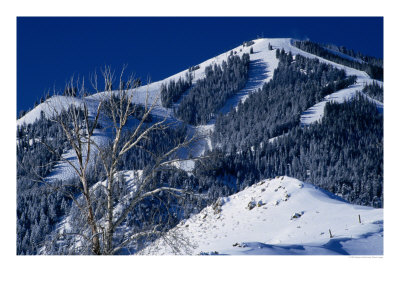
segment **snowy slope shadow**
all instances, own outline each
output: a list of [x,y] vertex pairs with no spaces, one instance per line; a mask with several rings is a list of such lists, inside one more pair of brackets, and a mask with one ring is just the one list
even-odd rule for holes
[[247,82],[245,87],[234,95],[233,97],[229,98],[225,104],[220,110],[221,113],[224,114],[228,113],[232,107],[236,107],[240,101],[242,101],[248,96],[250,92],[254,90],[258,87],[262,87],[262,83],[264,82],[266,78],[270,77],[274,74],[269,74],[273,71],[270,70],[268,65],[264,61],[260,59],[250,61],[249,69],[249,78]]
[[[249,250],[241,252],[234,252],[229,254],[244,255],[383,255],[383,250],[380,243],[375,241],[381,235],[383,235],[383,226],[382,223],[379,231],[362,234],[358,238],[342,237],[333,238],[328,242],[322,245],[304,245],[300,244],[280,245],[268,244],[257,242],[251,242],[245,243]],[[368,251],[361,251],[364,247]]]

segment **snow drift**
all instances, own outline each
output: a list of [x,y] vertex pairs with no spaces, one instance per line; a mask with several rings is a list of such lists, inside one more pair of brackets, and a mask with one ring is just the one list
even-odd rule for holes
[[262,181],[236,194],[219,199],[216,204],[205,208],[199,213],[182,222],[175,228],[171,230],[170,235],[178,235],[190,245],[176,252],[161,238],[156,241],[140,253],[148,255],[183,254],[224,254],[237,255],[248,254],[319,255],[323,254],[328,255],[344,254],[357,255],[383,255],[383,210],[369,207],[353,205],[338,197],[317,187],[286,176],[276,178]]

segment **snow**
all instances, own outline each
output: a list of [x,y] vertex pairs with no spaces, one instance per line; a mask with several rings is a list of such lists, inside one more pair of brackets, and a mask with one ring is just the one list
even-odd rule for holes
[[[269,139],[268,142],[271,143],[275,142],[276,140],[280,138],[288,135],[288,133],[285,133],[283,134]],[[259,146],[262,147],[262,145]]]
[[[325,106],[328,102],[332,103],[336,103],[340,104],[346,101],[351,100],[349,99],[357,93],[355,92],[361,92],[364,86],[364,83],[368,82],[368,80],[359,80],[358,78],[356,83],[346,88],[333,93],[324,97],[322,101],[309,108],[301,114],[300,121],[302,126],[308,125],[321,120],[324,114],[324,110]],[[371,102],[375,104],[378,110],[382,113],[383,111],[383,103],[373,99],[365,94],[363,95]]]
[[[374,81],[383,86],[383,83],[379,81],[371,79],[366,72],[358,70],[333,62],[301,50],[291,44],[292,39],[287,38],[285,39],[274,39],[271,43],[274,49],[277,48],[283,49],[287,52],[290,52],[295,55],[301,55],[310,58],[316,58],[323,63],[329,64],[339,69],[344,69],[348,77],[349,76],[353,75],[357,77],[356,83],[347,88],[338,91],[327,96],[318,103],[304,111],[300,118],[301,125],[306,126],[322,119],[324,112],[324,108],[327,102],[331,102],[342,103],[356,94],[356,92],[361,92],[365,84],[372,84]],[[383,111],[383,103],[377,101],[372,99],[380,111]]]
[[[182,239],[186,239],[193,247],[178,254],[189,254],[212,253],[236,255],[249,254],[276,255],[274,254],[319,255],[323,254],[378,255],[383,255],[383,210],[349,204],[344,200],[317,187],[300,181],[296,179],[285,176],[262,181],[236,194],[220,199],[220,209],[216,210],[210,206],[180,224],[169,232],[166,237],[178,234]],[[159,255],[176,253],[160,238],[147,248],[143,250],[140,254],[154,254]],[[249,203],[257,203],[254,207],[249,210]],[[334,238],[330,238],[329,230],[331,231]],[[362,218],[359,224],[358,214]],[[298,217],[292,219],[293,214]]]
[[[143,172],[142,170],[131,170],[127,171],[120,171],[116,173],[114,177],[118,183],[119,178],[123,178],[125,182],[125,187],[128,192],[125,196],[121,198],[117,204],[114,209],[114,222],[120,216],[124,208],[129,204],[130,198],[136,190],[137,188],[138,181],[142,178]],[[67,215],[62,218],[62,220],[56,224],[53,234],[62,234],[71,232],[72,228],[72,224],[71,215]],[[106,180],[95,183],[90,189],[91,192],[99,191],[102,187],[106,187],[108,180]],[[70,245],[72,249],[74,247],[79,248],[82,242],[81,237],[76,236],[74,245]],[[39,251],[40,255],[52,254],[45,251],[47,251],[44,245]],[[123,230],[127,233],[133,229],[127,228],[124,224],[124,228],[118,228],[118,230]],[[83,196],[81,193],[77,198],[77,202],[83,202]],[[101,219],[100,224],[104,227],[105,225],[105,219]],[[58,243],[63,243],[62,241],[58,241]]]
[[[276,57],[275,50],[267,50],[270,43],[274,49],[278,48],[283,49],[287,52],[291,52],[294,56],[298,54],[310,58],[317,58],[324,63],[330,64],[340,69],[344,69],[348,75],[355,75],[357,78],[357,83],[349,88],[344,89],[326,97],[319,103],[305,111],[301,117],[301,124],[307,125],[321,119],[323,115],[323,109],[327,101],[342,102],[356,93],[356,91],[361,91],[364,85],[373,81],[365,72],[341,65],[306,52],[292,46],[290,38],[282,38],[268,39],[254,39],[254,44],[250,47],[245,47],[241,45],[199,64],[199,69],[192,71],[194,85],[200,79],[205,78],[205,68],[210,65],[223,63],[221,62],[227,59],[231,51],[236,52],[238,56],[250,52],[250,48],[253,47],[254,53],[250,55],[250,70],[249,79],[245,87],[229,100],[220,112],[225,114],[233,107],[237,106],[240,101],[245,101],[249,93],[253,92],[262,87],[264,83],[272,79],[274,70],[277,68],[279,61]],[[173,110],[162,107],[159,98],[159,92],[162,84],[167,84],[171,80],[177,80],[181,77],[184,78],[189,69],[186,69],[161,81],[155,82],[129,91],[133,94],[133,102],[145,104],[147,100],[149,105],[157,100],[159,102],[153,111],[154,115],[174,120]],[[64,108],[71,104],[78,104],[82,102],[81,99],[70,97],[58,96],[47,100],[46,102],[39,105],[17,121],[17,125],[24,123],[31,123],[40,117],[40,112],[44,111],[46,115],[51,115],[52,111],[50,107],[53,106],[59,110],[60,102]],[[89,111],[94,113],[99,100],[106,94],[103,92],[86,97],[85,100],[89,105]],[[379,108],[383,109],[383,104],[379,102]],[[208,125],[212,125],[214,120],[212,120]],[[379,85],[383,83],[378,81]]]
[[[47,177],[48,182],[53,182],[59,180],[69,180],[77,176],[73,167],[66,162],[64,161],[61,161],[57,162],[53,169]],[[75,153],[73,149],[69,149],[62,154],[62,158],[71,162],[74,166],[79,168],[77,162]]]
[[[221,113],[224,114],[228,113],[232,107],[236,107],[240,101],[244,102],[247,98],[250,93],[262,88],[263,85],[271,80],[273,76],[274,70],[278,67],[279,61],[276,57],[276,50],[271,50],[273,51],[268,50],[268,43],[272,41],[269,39],[256,39],[251,47],[253,47],[253,54],[250,54],[250,65],[249,78],[247,83],[245,87],[234,96],[230,98],[224,106],[220,110]],[[242,52],[245,53],[250,53],[250,47],[238,47],[243,49]]]
[[[49,182],[53,182],[59,180],[66,181],[75,178],[77,175],[74,169],[71,164],[79,170],[79,165],[77,157],[75,151],[72,149],[66,149],[62,155],[62,160],[56,163],[53,169],[50,173],[45,179]],[[107,145],[110,139],[108,133],[102,130],[96,129],[94,131],[93,138],[94,142],[101,147],[103,147]],[[93,147],[91,149],[92,153],[89,162],[89,166],[92,166],[94,163],[94,156],[93,154],[97,152],[97,148]],[[85,144],[83,147],[83,160],[85,161],[87,157],[87,147]]]
[[[249,78],[244,88],[235,94],[234,96],[227,100],[226,104],[220,109],[220,113],[225,114],[242,102],[246,101],[249,94],[261,88],[264,84],[272,79],[274,71],[278,66],[279,61],[276,57],[276,50],[272,51],[268,50],[268,44],[273,40],[269,39],[258,39],[249,47],[245,47],[241,45],[204,62],[199,64],[200,68],[194,71],[194,82],[205,77],[205,68],[210,65],[217,64],[221,64],[224,60],[226,61],[232,51],[241,56],[245,53],[250,53],[250,48],[253,47],[253,54],[250,54],[250,65]],[[205,136],[205,138],[193,144],[190,152],[193,157],[198,157],[204,154],[206,150],[212,150],[210,135],[214,128],[215,119],[211,119],[206,125],[193,126],[189,126],[190,136],[197,135]],[[189,160],[176,165],[184,170],[189,172],[193,170],[195,164],[193,160]],[[176,79],[185,74],[186,70],[171,77]]]
[[[322,62],[330,64],[340,69],[344,69],[348,75],[357,75],[357,83],[327,96],[318,103],[304,111],[300,118],[301,125],[306,126],[322,119],[324,112],[324,108],[327,102],[343,103],[357,92],[362,90],[363,85],[374,81],[364,72],[338,64],[305,52],[293,46],[290,38],[279,39],[256,39],[251,47],[245,47],[241,45],[197,65],[200,68],[191,72],[194,77],[193,84],[205,77],[205,68],[210,65],[219,64],[226,60],[232,51],[239,55],[250,52],[250,48],[253,47],[253,52],[250,56],[250,66],[249,79],[245,87],[228,100],[219,112],[226,114],[233,107],[246,100],[249,94],[261,88],[264,84],[272,79],[274,71],[278,66],[279,61],[276,57],[276,48],[283,49],[287,52],[291,51],[294,56],[298,54],[311,58],[317,58]],[[59,96],[53,97],[40,104],[17,121],[17,125],[32,123],[39,118],[42,111],[50,118],[55,111],[68,108],[70,104],[79,105],[87,103],[90,115],[94,116],[100,100],[108,95],[106,91],[82,99],[71,97]],[[129,90],[133,102],[145,105],[151,105],[154,101],[158,101],[152,113],[159,118],[166,118],[167,122],[181,122],[173,116],[173,109],[164,108],[159,99],[159,93],[162,84],[167,84],[171,80],[177,80],[181,77],[184,78],[189,69],[186,69],[163,80]],[[206,150],[211,149],[210,135],[214,128],[215,119],[205,125],[195,126],[188,126],[189,136],[202,135],[206,137],[194,143],[190,150],[180,152],[180,158],[196,157],[203,155]],[[66,180],[75,177],[73,168],[65,161],[60,161],[49,176],[49,180]],[[100,146],[108,143],[110,134],[100,130],[95,131],[95,140]],[[175,165],[189,172],[193,170],[195,164],[193,160],[188,160]],[[76,165],[76,160],[72,150],[67,150],[62,157]],[[383,111],[383,103],[367,97],[371,101],[375,103],[380,111]],[[105,120],[101,120],[103,127],[108,127]],[[270,43],[274,50],[267,50]]]
[[[227,100],[226,104],[219,110],[220,113],[225,114],[240,103],[245,101],[250,93],[256,91],[272,79],[274,71],[278,66],[279,61],[276,57],[276,50],[268,50],[268,45],[273,39],[258,39],[249,47],[239,46],[203,63],[200,65],[200,69],[196,71],[195,80],[201,78],[205,77],[204,69],[208,65],[217,63],[218,64],[227,59],[231,51],[236,52],[237,55],[242,55],[245,53],[250,53],[250,48],[253,47],[253,54],[250,54],[250,63],[249,78],[244,88],[235,94],[234,96]],[[198,157],[204,154],[205,150],[211,150],[211,142],[210,135],[214,128],[215,119],[211,119],[206,125],[200,125],[192,128],[193,134],[202,135],[206,135],[206,137],[193,145],[192,157]],[[181,168],[189,172],[193,170],[194,166],[194,161],[186,161],[179,164]]]
[[[93,117],[96,115],[97,109],[99,102],[98,100],[91,98],[79,99],[81,98],[62,96],[53,96],[37,106],[21,118],[17,120],[17,126],[25,124],[30,124],[38,120],[43,112],[47,118],[53,118],[55,114],[57,114],[64,110],[67,110],[71,105],[82,106],[86,104],[88,108],[89,115]],[[58,180],[68,180],[74,178],[76,175],[72,166],[67,161],[68,161],[75,166],[79,166],[73,149],[66,149],[62,156],[63,160],[59,161],[55,166],[53,170],[45,180],[51,181]],[[103,130],[95,129],[93,137],[94,141],[100,146],[103,146],[107,144],[109,140],[109,133]],[[101,118],[99,122],[103,127],[107,127],[107,123],[105,119]],[[84,158],[86,158],[85,149],[84,150]]]
[[[227,60],[232,50],[238,55],[251,52],[249,48],[253,47],[253,52],[250,56],[250,66],[249,79],[245,87],[230,99],[219,111],[225,115],[232,107],[236,107],[240,101],[246,101],[249,94],[261,88],[267,82],[272,79],[274,71],[278,66],[279,61],[276,57],[276,48],[283,49],[287,52],[291,51],[294,56],[298,54],[311,58],[317,58],[322,62],[330,64],[340,69],[344,69],[348,75],[357,75],[357,83],[348,88],[336,92],[327,96],[320,102],[306,110],[301,116],[300,121],[302,125],[308,125],[323,118],[324,108],[327,102],[333,102],[341,103],[362,89],[364,84],[373,82],[366,73],[323,59],[292,46],[290,38],[264,39],[255,39],[251,47],[238,46],[217,56],[198,64],[199,69],[192,71],[193,79],[193,84],[205,77],[205,70],[208,65],[221,64],[223,60]],[[67,108],[71,104],[80,105],[85,102],[88,106],[90,116],[94,116],[99,102],[103,97],[107,96],[107,92],[102,92],[82,99],[71,97],[59,96],[53,97],[40,104],[17,121],[17,125],[32,123],[39,117],[42,111],[48,116],[52,116],[54,111],[59,111],[63,108]],[[184,78],[189,69],[186,69],[163,80],[129,90],[133,102],[145,105],[151,105],[154,101],[158,101],[153,111],[153,115],[160,118],[166,118],[168,122],[181,122],[173,116],[173,109],[164,108],[160,103],[159,96],[161,85],[166,84],[171,80],[177,80],[181,77]],[[189,152],[194,157],[199,157],[208,149],[212,149],[209,134],[213,131],[215,120],[211,120],[207,125],[189,126],[189,136],[206,134],[205,138],[195,143],[190,151],[182,151],[181,156],[187,159]],[[51,180],[58,179],[71,179],[74,175],[72,167],[64,161],[59,163],[49,177]],[[108,142],[109,134],[97,129],[96,134],[96,142],[104,146]],[[187,171],[191,171],[194,166],[194,161],[186,161],[176,165]],[[63,157],[75,163],[72,151],[66,151]],[[378,108],[383,111],[383,103],[367,97],[376,104]],[[274,50],[267,50],[270,43]]]
[[[383,210],[353,205],[314,186],[289,177],[280,177],[258,183],[236,194],[220,199],[220,206],[207,208],[172,229],[170,234],[179,234],[194,246],[186,249],[180,254],[258,254],[262,255],[295,254],[320,255],[324,254],[383,255]],[[239,103],[245,101],[250,93],[256,91],[272,78],[279,62],[276,56],[276,47],[293,54],[318,59],[322,62],[346,71],[346,75],[355,75],[358,81],[349,87],[329,95],[303,113],[300,119],[301,125],[308,125],[322,119],[326,102],[342,103],[363,89],[364,85],[374,81],[364,72],[338,64],[305,52],[293,46],[289,37],[283,39],[256,39],[251,47],[239,46],[199,64],[199,69],[192,71],[194,84],[205,76],[205,67],[214,64],[219,64],[226,60],[232,51],[239,55],[250,52],[252,46],[254,53],[250,55],[250,67],[249,80],[244,88],[228,100],[220,112],[225,114]],[[17,121],[17,125],[33,123],[43,113],[50,118],[53,113],[69,106],[87,104],[90,116],[94,116],[99,102],[108,93],[98,93],[82,99],[73,97],[55,96],[40,104]],[[151,105],[155,101],[159,101],[159,94],[161,85],[186,76],[187,69],[165,79],[129,91],[134,103]],[[75,177],[74,169],[66,162],[61,160],[47,178],[50,181],[58,179],[66,180]],[[182,150],[178,155],[183,158],[202,156],[207,149],[211,149],[210,137],[207,137],[195,143],[191,149]],[[143,250],[141,254],[175,254],[163,240],[159,239],[150,246]],[[153,111],[155,118],[166,118],[168,122],[180,123],[173,114],[173,109],[163,108],[159,102]],[[197,134],[208,135],[212,132],[215,120],[211,120],[207,125],[189,126],[189,137]],[[109,142],[110,132],[96,129],[94,139],[101,146]],[[120,173],[126,177],[130,191],[135,189],[135,181],[138,175],[133,170]],[[76,166],[76,159],[72,149],[64,151],[63,158]],[[194,161],[190,160],[175,165],[189,172],[193,170]],[[57,229],[69,229],[68,217],[66,217]],[[375,103],[381,112],[384,104],[367,96],[370,101]],[[100,122],[106,129],[108,123],[103,118]],[[272,45],[274,50],[268,50],[268,44]],[[357,221],[360,214],[362,222]],[[273,143],[276,137],[269,140]],[[91,188],[96,188],[101,182]],[[329,229],[333,235],[331,239]]]
[[[244,89],[228,100],[226,104],[221,110],[222,114],[228,112],[231,107],[235,107],[240,101],[244,101],[250,92],[255,91],[272,78],[273,72],[277,67],[279,62],[275,55],[275,51],[269,51],[268,48],[269,39],[258,39],[252,46],[255,53],[250,55],[250,70],[249,79]],[[28,124],[33,122],[40,117],[42,110],[47,117],[52,117],[54,113],[68,108],[71,104],[80,106],[84,103],[88,104],[89,115],[94,117],[98,105],[102,98],[107,97],[108,92],[103,92],[91,95],[83,99],[73,97],[59,96],[55,96],[50,98],[33,109],[17,121],[17,125]],[[160,81],[154,82],[128,91],[132,98],[132,102],[145,105],[151,105],[154,101],[158,101],[152,113],[155,117],[166,118],[167,122],[181,122],[173,116],[173,109],[163,107],[159,98],[160,89],[162,84],[167,84],[172,80],[177,80],[181,77],[184,78],[189,69],[187,69]],[[215,64],[221,64],[223,60],[227,60],[231,51],[236,52],[237,55],[242,55],[250,52],[250,47],[244,47],[241,45],[210,59],[198,64],[199,69],[192,71],[193,79],[193,84],[205,77],[205,70],[207,66]],[[62,161],[56,165],[54,170],[49,176],[49,180],[63,180],[70,179],[75,176],[73,168],[66,161]],[[190,152],[194,157],[198,157],[211,147],[211,142],[208,136],[203,140],[197,142],[193,144],[193,148]],[[212,131],[214,119],[209,124],[200,126],[189,126],[189,135],[203,135]],[[105,145],[109,139],[109,134],[96,129],[96,135],[95,142],[101,145]],[[72,150],[67,150],[62,157],[75,164],[77,163]],[[192,170],[194,166],[194,161],[187,161],[177,165],[188,171]],[[188,157],[188,153],[182,153],[184,158]],[[103,121],[103,127],[108,127]]]

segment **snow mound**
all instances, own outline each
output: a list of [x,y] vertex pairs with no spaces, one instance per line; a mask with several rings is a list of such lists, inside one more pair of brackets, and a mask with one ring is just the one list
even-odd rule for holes
[[[222,198],[215,204],[204,209],[198,214],[194,215],[171,230],[166,237],[174,235],[187,242],[191,247],[185,247],[179,254],[196,254],[212,253],[238,255],[247,254],[274,255],[278,254],[313,255],[330,255],[339,254],[362,255],[383,255],[383,210],[349,204],[348,202],[317,187],[286,176],[262,181],[236,194]],[[146,255],[155,255],[176,254],[164,240],[160,238],[140,253]]]

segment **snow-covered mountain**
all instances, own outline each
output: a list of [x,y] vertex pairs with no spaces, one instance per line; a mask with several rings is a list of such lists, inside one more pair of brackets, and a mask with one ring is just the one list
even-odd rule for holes
[[[357,78],[357,84],[353,86],[327,98],[331,101],[341,102],[347,99],[357,91],[361,91],[365,83],[371,83],[376,80],[371,79],[365,72],[339,64],[306,52],[292,45],[292,39],[288,38],[277,38],[271,39],[263,38],[254,40],[252,47],[254,52],[250,57],[250,70],[249,79],[246,87],[229,100],[221,110],[222,113],[227,113],[231,107],[236,105],[239,101],[244,101],[249,93],[262,87],[263,84],[271,80],[274,71],[277,67],[279,62],[275,55],[275,51],[268,50],[268,45],[271,45],[274,50],[278,49],[282,49],[295,55],[299,54],[305,57],[312,58],[316,58],[322,62],[344,70],[348,76],[355,75]],[[40,104],[21,118],[17,120],[17,125],[31,123],[40,117],[41,110],[47,115],[51,115],[51,107],[60,108],[61,102],[63,107],[65,107],[73,103],[78,103],[82,101],[87,101],[89,105],[89,110],[94,114],[100,97],[102,93],[89,96],[83,99],[57,96],[49,99],[45,102]],[[148,84],[130,91],[135,94],[133,101],[137,103],[144,103],[147,97],[150,104],[156,99],[159,98],[160,86],[172,80],[177,80],[182,77],[190,70],[186,69],[163,80]],[[221,62],[227,59],[231,51],[239,55],[250,52],[250,48],[241,45],[210,59],[198,64],[199,68],[192,71],[194,77],[193,83],[205,77],[205,68],[210,65],[223,63]],[[166,116],[173,118],[172,109],[164,108],[160,104],[153,113],[163,117]],[[309,123],[321,118],[323,111],[310,108],[315,116],[308,116],[309,121],[303,121],[301,122]],[[376,104],[382,107],[382,102]]]
[[[295,55],[301,55],[308,58],[315,58],[322,62],[344,70],[348,76],[354,75],[358,78],[356,84],[327,96],[320,102],[306,110],[301,117],[301,123],[305,125],[315,122],[321,119],[323,115],[324,108],[327,102],[333,102],[342,103],[363,89],[364,85],[375,81],[382,85],[383,83],[370,78],[366,72],[362,71],[339,64],[306,52],[292,45],[292,38],[275,38],[273,39],[263,38],[254,40],[252,47],[254,52],[250,57],[250,72],[248,82],[245,88],[229,99],[220,111],[222,113],[227,113],[231,107],[235,107],[240,101],[245,101],[249,93],[256,91],[272,78],[274,71],[278,66],[279,61],[276,57],[275,52],[276,49],[282,49]],[[96,109],[102,93],[91,95],[83,99],[59,96],[53,97],[42,103],[30,111],[24,116],[17,120],[17,125],[32,123],[39,118],[42,110],[46,116],[50,116],[55,108],[67,107],[71,104],[78,104],[84,101],[88,103],[88,107],[91,114],[95,115]],[[163,80],[148,84],[129,91],[134,94],[133,101],[141,104],[145,103],[146,99],[151,103],[160,97],[160,88],[162,84],[166,84],[172,80],[177,80],[184,77],[190,69],[186,69]],[[231,52],[241,55],[250,52],[250,48],[241,45],[210,59],[198,64],[199,68],[192,71],[194,84],[200,79],[205,78],[205,71],[206,67],[222,63],[222,61],[227,59]],[[172,120],[176,120],[173,114],[173,110],[163,107],[160,102],[152,113],[161,117],[167,117]],[[209,126],[202,124],[198,130],[212,130],[212,120]],[[375,100],[371,99],[382,111],[383,109],[383,103]],[[268,50],[268,45],[272,46],[273,51]]]
[[[303,254],[318,255],[322,254],[383,255],[383,210],[369,207],[353,205],[341,198],[315,186],[287,176],[281,176],[273,179],[266,179],[233,195],[221,198],[213,205],[206,207],[200,212],[183,221],[169,232],[165,238],[160,238],[139,253],[142,254],[231,254],[235,255],[248,254]],[[295,60],[296,55],[312,58],[345,71],[347,76],[356,76],[356,82],[352,85],[324,97],[321,101],[302,112],[299,119],[300,124],[305,127],[323,119],[324,109],[328,102],[342,103],[363,90],[364,86],[373,82],[384,83],[371,79],[367,73],[328,60],[306,52],[292,45],[292,38],[270,39],[255,39],[250,47],[241,45],[199,64],[197,69],[191,70],[194,85],[206,76],[205,71],[207,66],[219,65],[233,53],[241,56],[245,53],[251,53],[250,58],[249,77],[245,87],[229,98],[218,113],[226,114],[248,98],[249,94],[260,89],[273,78],[274,72],[278,67],[279,61],[276,55],[277,48],[292,54]],[[31,124],[43,114],[49,118],[55,112],[72,104],[78,106],[86,102],[90,116],[95,116],[97,107],[104,93],[99,93],[83,98],[56,96],[50,98],[33,109],[17,121],[17,125]],[[189,72],[189,68],[163,80],[133,89],[127,91],[133,95],[132,101],[139,104],[152,103],[160,98],[160,89],[162,85],[185,76]],[[48,181],[72,179],[75,175],[71,166],[65,162],[58,162],[47,177]],[[159,101],[152,114],[157,118],[167,118],[168,122],[182,123],[174,113],[174,109],[179,105],[179,101],[171,108],[164,108]],[[211,119],[206,125],[187,125],[189,135],[213,132],[216,119]],[[209,136],[192,146],[191,156],[199,157],[212,147]],[[97,128],[94,137],[98,146],[104,146],[110,141],[111,133]],[[177,246],[178,252],[165,242],[169,235],[180,235],[180,240],[186,243],[185,247]],[[76,157],[71,149],[65,149],[63,157],[76,164]],[[176,165],[186,171],[193,171],[194,162],[190,161]],[[366,96],[372,102],[383,112],[383,103]],[[102,128],[107,128],[107,119],[103,118],[99,121]],[[57,228],[65,227],[66,217],[63,224],[58,224]],[[271,143],[281,136],[269,139]],[[182,153],[183,157],[189,153]]]
[[[343,103],[347,99],[361,91],[365,84],[374,82],[365,72],[332,62],[301,50],[293,46],[290,38],[283,38],[270,39],[264,38],[255,40],[252,46],[254,52],[250,57],[250,70],[249,79],[246,87],[228,100],[220,112],[224,114],[241,101],[245,101],[249,93],[253,92],[261,88],[263,84],[271,80],[279,61],[275,54],[276,49],[282,49],[295,55],[299,54],[309,58],[316,58],[323,62],[345,70],[348,76],[353,75],[357,76],[357,82],[348,88],[343,89],[327,96],[320,102],[303,112],[300,119],[301,124],[308,125],[321,119],[323,115],[325,105],[329,102]],[[72,104],[78,105],[83,102],[87,103],[90,114],[94,116],[101,97],[104,93],[89,96],[83,99],[71,97],[55,96],[40,104],[17,121],[17,125],[32,123],[39,118],[42,112],[47,116],[51,116],[54,111],[58,111]],[[160,86],[172,80],[177,80],[184,77],[188,70],[188,68],[163,80],[140,87],[129,91],[134,94],[133,102],[143,104],[147,99],[151,103],[160,97]],[[215,64],[219,64],[227,59],[231,52],[241,55],[250,52],[250,48],[241,45],[210,59],[198,64],[199,68],[192,71],[194,84],[200,79],[205,78],[205,67]],[[70,179],[73,175],[73,170],[67,163],[61,162],[49,177],[53,180],[58,179]],[[165,108],[159,103],[152,113],[160,117],[166,117],[172,121],[180,121],[175,119],[172,109]],[[206,139],[205,141],[200,141],[195,145],[192,154],[199,156],[203,154],[205,150],[211,148],[210,141]],[[191,134],[199,133],[203,134],[213,130],[213,119],[208,125],[190,126]],[[99,131],[95,138],[98,145],[105,145],[108,140],[104,132]],[[181,167],[187,170],[191,170],[195,164],[189,162],[181,163]],[[371,99],[382,111],[384,103]],[[63,157],[74,160],[70,151],[66,151]],[[275,51],[267,50],[270,44]]]
[[[223,108],[221,108],[221,113],[227,113],[231,107],[236,106],[240,101],[244,101],[249,93],[261,88],[263,84],[271,79],[274,71],[277,67],[279,62],[275,55],[275,51],[267,51],[268,44],[275,39],[261,39],[255,41],[253,47],[254,53],[250,58],[250,71],[248,83],[244,89],[228,100]],[[38,105],[21,118],[17,120],[17,125],[30,124],[39,119],[42,112],[47,116],[51,116],[56,111],[60,111],[67,108],[72,104],[79,105],[84,102],[88,104],[89,114],[95,116],[97,107],[104,93],[94,94],[82,99],[71,97],[59,96],[55,96]],[[161,105],[160,98],[160,89],[162,84],[167,84],[172,80],[177,80],[185,77],[189,70],[186,69],[163,80],[147,84],[137,88],[128,91],[133,94],[132,101],[139,104],[143,104],[147,101],[150,106],[154,100],[158,102],[152,114],[162,118],[166,117],[170,122],[181,122],[174,117],[173,109],[166,108]],[[241,55],[250,52],[250,48],[241,45],[197,65],[198,69],[191,71],[193,78],[193,84],[205,77],[205,70],[207,66],[211,66],[215,64],[220,64],[227,59],[231,52]],[[64,162],[60,162],[49,177],[53,180],[58,179],[63,180],[70,179],[74,173],[70,165]],[[198,133],[204,134],[210,132],[213,128],[213,120],[207,125],[189,126],[189,130],[191,135]],[[197,143],[193,148],[192,155],[199,156],[210,147],[210,141],[206,139]],[[98,130],[95,140],[99,145],[105,145],[108,139],[104,132]],[[182,163],[182,168],[189,170],[193,168],[194,164],[189,162]],[[73,159],[72,152],[68,151],[64,154],[64,158]],[[102,126],[107,127],[104,120]]]

